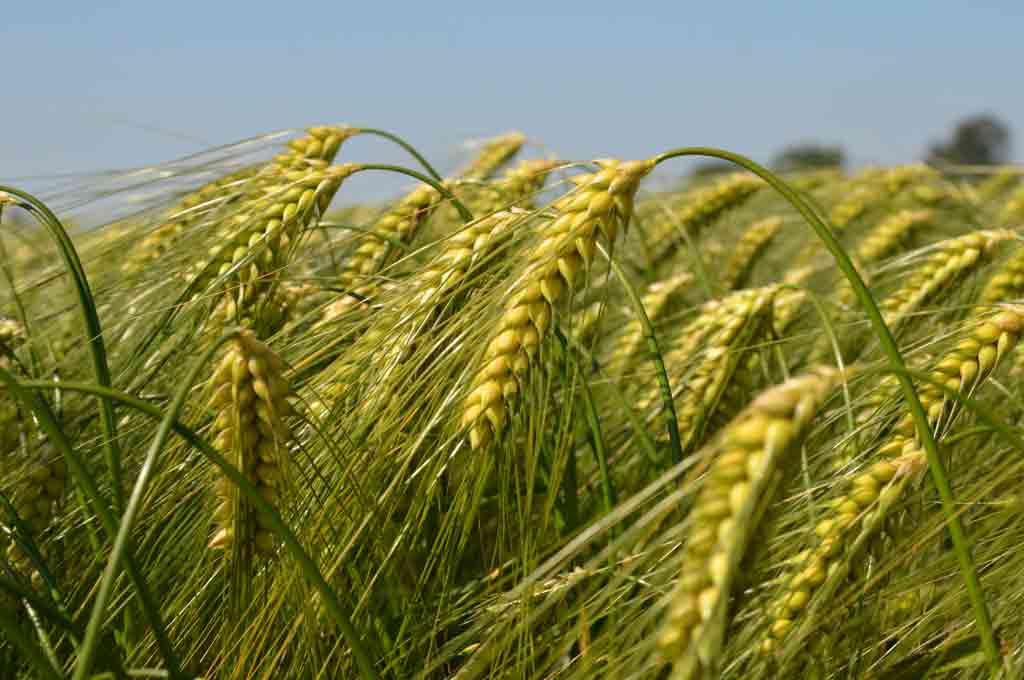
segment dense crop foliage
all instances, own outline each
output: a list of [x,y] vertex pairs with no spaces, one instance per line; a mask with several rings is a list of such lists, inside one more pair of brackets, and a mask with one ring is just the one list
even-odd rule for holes
[[[411,678],[1024,678],[1024,435],[1021,430],[1024,315],[1024,180],[1017,168],[951,177],[925,165],[775,175],[725,151],[684,149],[643,160],[564,161],[532,157],[518,132],[488,140],[446,178],[402,140],[380,130],[326,126],[226,147],[143,172],[92,177],[31,196],[11,187],[0,190],[0,420],[0,677]],[[408,168],[358,162],[347,140],[374,134],[411,152]],[[668,182],[673,158],[701,152],[739,162],[733,173]],[[353,177],[369,171],[406,174],[408,193],[381,204],[361,200]],[[63,214],[83,207],[121,216],[101,228],[72,234],[47,206]]]

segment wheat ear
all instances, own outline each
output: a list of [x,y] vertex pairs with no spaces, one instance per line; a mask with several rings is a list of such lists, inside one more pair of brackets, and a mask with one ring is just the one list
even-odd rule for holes
[[250,317],[256,325],[262,323],[271,329],[281,322],[281,305],[274,298],[275,284],[304,232],[319,219],[345,179],[358,169],[358,165],[346,164],[322,169],[285,172],[281,185],[264,188],[265,200],[253,204],[251,210],[236,216],[237,227],[235,242],[239,244],[231,253],[231,260],[222,262],[219,271],[220,276],[235,269],[239,285],[237,290],[229,290],[227,314],[245,323]]
[[[285,366],[277,354],[250,331],[242,331],[229,347],[213,376],[211,406],[217,414],[214,424],[214,446],[241,472],[250,478],[264,499],[276,505],[283,480],[286,447],[292,435],[285,421],[292,410],[287,400],[290,390],[284,376]],[[217,528],[209,545],[214,549],[228,548],[237,541],[242,550],[266,555],[274,553],[275,542],[268,525],[241,496],[235,486],[225,477],[217,485],[218,506],[215,516]]]
[[917,182],[935,175],[935,171],[924,164],[915,164],[883,170],[870,170],[854,182],[855,187],[851,193],[833,207],[829,214],[830,222],[835,229],[842,230],[860,218],[872,208],[883,205],[906,188]]
[[600,170],[577,180],[579,187],[554,203],[554,217],[540,228],[540,241],[530,254],[522,287],[506,305],[476,372],[471,391],[463,405],[461,423],[468,432],[473,449],[484,446],[503,430],[507,419],[506,402],[515,395],[531,364],[550,325],[554,306],[575,286],[578,273],[595,252],[599,233],[612,243],[627,225],[633,210],[633,200],[640,181],[655,166],[653,161],[624,162],[608,160],[598,162]]
[[220,177],[185,196],[179,203],[169,210],[162,223],[137,244],[129,254],[121,268],[124,273],[133,273],[141,271],[164,255],[175,243],[180,236],[214,210],[225,207],[241,197],[243,184],[257,173],[259,167],[253,166]]
[[728,212],[741,206],[766,184],[758,176],[744,172],[736,172],[717,180],[714,184],[687,192],[665,217],[664,226],[653,233],[653,244],[665,244],[655,256],[655,261],[662,261],[673,255],[680,245],[679,233],[684,232],[694,236]]
[[998,244],[1017,237],[1013,232],[1006,230],[975,231],[943,242],[936,245],[932,254],[902,282],[901,287],[882,300],[880,307],[886,322],[894,332],[908,320],[909,316],[948,290],[959,280],[980,266]]
[[699,671],[715,669],[724,634],[727,602],[740,564],[763,508],[770,503],[782,477],[789,456],[800,444],[827,398],[843,376],[837,371],[823,368],[792,379],[761,394],[723,432],[719,449],[706,476],[691,513],[679,577],[657,642],[662,654],[673,666],[673,678],[693,678]]
[[[761,645],[763,652],[772,652],[793,628],[795,620],[807,609],[813,593],[829,580],[829,591],[844,577],[853,558],[882,523],[887,513],[901,497],[910,480],[927,467],[926,458],[917,441],[914,421],[910,414],[904,414],[869,464],[846,478],[847,493],[832,500],[830,514],[815,526],[816,545],[798,556],[799,572],[788,577],[784,592],[768,610],[771,616],[768,636]],[[930,378],[942,386],[967,397],[989,376],[999,362],[1018,341],[1024,326],[1024,307],[1005,308],[993,317],[968,321],[969,334],[931,370]],[[918,395],[938,440],[946,432],[960,410],[960,401],[948,398],[942,388],[930,382],[918,389]],[[860,536],[852,540],[859,529]]]
[[706,336],[698,355],[685,358],[692,364],[696,364],[692,374],[687,378],[676,410],[681,446],[684,454],[693,451],[706,437],[708,423],[716,412],[720,399],[735,371],[750,351],[750,345],[760,340],[771,329],[771,314],[778,287],[773,286],[760,289],[752,289],[727,297],[718,309],[718,329]]
[[783,221],[781,217],[773,216],[755,221],[742,235],[725,265],[721,280],[722,289],[729,291],[744,287],[747,279],[757,260],[782,228]]

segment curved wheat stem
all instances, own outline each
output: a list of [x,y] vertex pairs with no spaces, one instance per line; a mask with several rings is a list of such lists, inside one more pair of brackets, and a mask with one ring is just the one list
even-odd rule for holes
[[[682,272],[666,279],[652,283],[645,292],[641,300],[646,314],[652,323],[656,323],[665,314],[667,310],[693,284],[693,276],[688,272]],[[645,346],[646,341],[641,323],[638,319],[631,319],[623,337],[611,360],[619,365],[621,370],[625,370],[633,359],[637,357]]]
[[531,253],[523,287],[507,304],[484,354],[473,383],[473,387],[463,406],[461,422],[468,432],[473,449],[484,446],[503,430],[507,419],[506,402],[515,395],[537,353],[550,324],[554,307],[575,284],[578,272],[594,255],[599,232],[611,243],[627,225],[633,210],[633,199],[640,181],[654,166],[652,161],[621,162],[609,160],[597,162],[601,168],[598,172],[577,179],[578,188],[556,202],[553,207],[554,218],[541,227],[541,240]]
[[788,457],[800,444],[820,409],[842,377],[838,371],[822,368],[774,387],[758,396],[744,412],[728,425],[722,435],[720,449],[712,463],[689,518],[690,526],[685,544],[680,574],[658,640],[661,653],[673,666],[673,678],[694,678],[699,672],[713,670],[716,666],[726,623],[726,606],[740,562],[758,522],[759,510],[770,503],[779,484]]

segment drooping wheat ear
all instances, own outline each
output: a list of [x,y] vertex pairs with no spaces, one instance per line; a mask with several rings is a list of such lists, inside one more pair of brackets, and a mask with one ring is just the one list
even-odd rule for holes
[[[291,171],[299,172],[314,169],[323,169],[332,163],[344,142],[359,132],[358,128],[330,126],[308,127],[306,136],[291,140],[286,144],[287,148],[284,152],[274,156],[271,161],[257,168],[257,173],[248,181],[244,183],[237,197],[240,205],[244,206],[254,201],[261,201],[269,188],[280,186],[281,177]],[[218,226],[217,233],[221,238],[230,237],[235,215],[239,211],[233,209],[229,212],[219,211],[225,217]]]
[[[37,544],[40,536],[49,526],[54,516],[54,508],[61,502],[67,483],[67,466],[49,443],[44,441],[32,451],[34,458],[25,469],[22,477],[13,487],[14,492],[10,498],[12,505],[20,520],[24,522]],[[14,541],[7,546],[6,556],[12,568],[18,573],[29,576],[35,587],[41,587],[42,579],[27,553]],[[45,545],[36,545],[45,555]]]
[[231,252],[231,259],[222,263],[218,273],[222,275],[237,267],[239,289],[228,291],[228,315],[245,321],[254,316],[258,322],[261,314],[275,314],[278,310],[269,308],[277,305],[267,305],[267,294],[274,289],[274,284],[287,264],[305,230],[322,216],[345,179],[358,169],[357,165],[347,164],[312,170],[308,169],[286,172],[281,185],[264,187],[264,201],[255,201],[251,206],[251,210],[236,216],[237,225],[236,242],[242,244]]
[[[441,202],[441,194],[431,186],[425,184],[416,187],[376,221],[371,230],[344,264],[337,280],[338,287],[351,291],[331,306],[330,317],[334,317],[359,306],[362,301],[373,296],[374,288],[373,278],[383,270],[392,251],[390,240],[405,244],[410,243]],[[471,162],[451,179],[445,181],[445,187],[453,187],[459,179],[485,180],[520,149],[526,138],[520,133],[511,133],[489,142]]]
[[831,183],[839,181],[844,176],[840,168],[821,168],[797,172],[797,173],[787,176],[787,180],[791,186],[801,191],[809,192]]
[[691,235],[696,235],[728,212],[741,206],[766,184],[756,175],[745,172],[730,173],[709,186],[688,191],[666,217],[663,228],[652,234],[653,243],[662,245],[654,258],[660,262],[673,255],[680,245],[678,234],[685,232]]
[[889,327],[895,332],[906,322],[909,316],[947,291],[958,281],[982,265],[996,246],[1005,241],[1016,238],[1015,233],[1007,230],[989,230],[974,232],[944,241],[936,245],[933,253],[903,281],[901,287],[882,300],[880,308]]
[[1024,246],[1017,248],[1014,252],[989,279],[980,293],[978,302],[982,305],[989,305],[1001,302],[1008,302],[1024,296]]
[[529,209],[533,207],[532,197],[543,188],[547,175],[560,164],[556,161],[537,159],[527,159],[510,168],[501,179],[488,186],[485,197],[472,203],[472,211],[478,215],[486,215],[514,207]]
[[789,456],[801,443],[820,409],[842,377],[837,370],[822,368],[790,380],[759,395],[723,432],[719,448],[693,507],[678,580],[657,642],[664,658],[673,665],[673,678],[690,678],[715,667],[726,625],[726,607],[741,559],[755,530],[761,510],[770,503],[782,477]]
[[[641,299],[645,312],[652,323],[657,323],[667,311],[693,283],[693,276],[688,272],[681,272],[666,279],[652,283],[645,292]],[[611,363],[616,365],[622,370],[626,370],[630,364],[641,352],[645,345],[646,340],[640,320],[633,317],[629,322],[621,340],[611,359]]]
[[734,373],[751,351],[751,346],[761,340],[771,330],[771,315],[774,299],[779,289],[776,285],[747,291],[748,295],[733,294],[719,308],[720,318],[719,327],[714,333],[707,336],[698,355],[689,357],[691,364],[696,363],[694,370],[684,383],[682,395],[676,408],[678,430],[683,454],[689,453],[702,443],[707,436],[709,422],[717,411],[720,400]]
[[[854,261],[865,281],[869,281],[868,266],[894,254],[909,240],[914,232],[934,223],[934,212],[930,210],[901,210],[883,219],[864,239],[858,246],[855,252]],[[856,305],[856,296],[848,281],[844,279],[839,285],[836,297],[837,306],[845,312],[854,309]],[[825,337],[821,339],[813,355],[819,362],[833,350]]]
[[22,431],[22,424],[21,415],[14,400],[4,393],[0,393],[0,456],[5,456],[16,449],[20,443]]
[[[761,331],[761,321],[770,315],[770,301],[777,291],[772,286],[760,289],[741,290],[724,297],[711,300],[701,306],[698,315],[685,325],[674,344],[664,354],[664,362],[669,371],[677,373],[693,366],[698,374],[701,369],[701,363],[707,357],[714,357],[709,363],[722,359],[731,360],[726,349],[734,340],[746,338],[751,331]],[[646,410],[660,402],[660,391],[652,386],[638,401],[638,408]],[[705,380],[701,382],[705,387],[709,384]],[[691,387],[690,383],[685,383],[687,390]]]
[[322,161],[333,162],[343,143],[348,139],[358,133],[360,129],[347,126],[317,126],[306,129],[308,135],[288,142],[288,151],[274,158],[275,164],[292,169],[301,169],[306,161]]
[[263,187],[259,195],[247,201],[240,211],[230,218],[232,227],[230,240],[210,250],[211,262],[206,265],[199,276],[206,277],[206,286],[201,278],[193,285],[201,292],[212,279],[234,272],[238,284],[229,288],[224,303],[223,313],[244,323],[268,323],[271,327],[278,322],[279,311],[268,295],[304,230],[319,218],[345,179],[360,167],[353,164],[326,166],[321,162],[315,167],[298,170],[280,170],[276,182]]
[[1015,186],[1024,176],[1019,167],[1007,166],[1000,168],[977,186],[975,191],[980,203],[984,204],[992,201]]
[[508,302],[485,351],[473,382],[473,388],[464,403],[461,422],[468,432],[473,449],[482,447],[503,430],[507,419],[505,403],[516,394],[549,328],[554,308],[575,285],[578,272],[595,254],[599,233],[613,243],[619,232],[625,229],[632,214],[634,197],[640,182],[654,167],[654,161],[630,161],[603,160],[597,162],[601,170],[577,179],[578,187],[553,204],[553,218],[540,226],[540,241],[530,254],[522,286]]
[[1024,185],[1011,195],[1001,209],[998,220],[1001,224],[1012,225],[1024,221]]
[[481,181],[490,178],[502,165],[513,157],[522,147],[526,141],[526,136],[519,132],[510,132],[487,141],[473,159],[464,167],[457,172],[456,176],[463,179]]
[[864,264],[877,262],[896,253],[912,235],[916,231],[931,225],[934,220],[934,213],[930,210],[901,210],[883,219],[863,240],[857,247],[855,254],[860,263]]
[[[434,318],[454,293],[467,284],[466,277],[473,267],[480,265],[491,255],[502,241],[529,213],[518,209],[493,213],[474,220],[444,242],[441,252],[417,274],[412,277],[407,286],[411,297],[428,316],[421,316],[416,319],[408,319],[403,328],[393,335],[388,341],[390,357],[381,363],[386,366],[394,366],[404,361],[413,351],[421,330]],[[352,308],[345,303],[344,298],[331,304],[325,312],[325,320],[329,320]]]
[[915,164],[879,171],[874,169],[855,182],[855,187],[851,193],[832,208],[829,215],[832,226],[839,230],[843,229],[866,213],[869,209],[883,204],[914,183],[935,175],[935,171],[924,164]]
[[[882,524],[888,512],[902,496],[909,482],[927,466],[925,453],[920,447],[913,418],[906,412],[896,424],[871,461],[846,477],[844,494],[832,500],[830,513],[815,526],[816,543],[813,547],[801,553],[798,559],[799,572],[784,578],[784,592],[768,610],[771,618],[768,637],[762,642],[761,651],[772,653],[792,629],[796,620],[807,610],[812,594],[825,584],[825,597],[846,577],[852,561]],[[1011,307],[986,317],[974,318],[967,323],[968,334],[930,370],[931,379],[964,396],[970,396],[1018,341],[1024,328],[1024,307]],[[961,409],[959,400],[948,398],[942,389],[929,382],[919,387],[918,394],[937,439],[946,433]]]
[[173,245],[177,238],[213,211],[231,204],[241,196],[246,182],[256,175],[259,166],[250,166],[218,178],[187,195],[167,213],[162,223],[135,246],[122,265],[122,272],[132,273],[141,271],[165,254]]
[[781,229],[783,224],[783,219],[777,216],[773,216],[756,221],[742,234],[726,264],[721,279],[724,290],[729,291],[744,287],[752,269],[760,255],[764,252]]
[[462,282],[469,270],[490,255],[503,236],[508,233],[529,214],[521,210],[506,210],[492,213],[473,221],[446,240],[439,255],[431,262],[415,277],[416,296],[423,304],[435,300],[438,295],[453,290]]
[[[249,331],[243,331],[230,345],[213,376],[211,406],[217,413],[214,423],[214,446],[241,472],[249,478],[268,502],[277,505],[280,489],[285,477],[286,446],[292,435],[284,420],[292,413],[287,399],[290,389],[284,377],[285,365],[275,352]],[[268,524],[261,518],[227,478],[221,478],[217,486],[218,506],[215,514],[216,530],[208,547],[216,549],[229,549],[237,538],[242,550],[267,555],[274,553],[275,541]]]

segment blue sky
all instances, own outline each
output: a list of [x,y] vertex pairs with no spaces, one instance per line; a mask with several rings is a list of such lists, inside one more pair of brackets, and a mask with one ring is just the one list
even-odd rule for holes
[[[397,131],[445,166],[464,140],[518,128],[566,158],[646,156],[676,145],[718,145],[765,160],[787,142],[813,140],[844,144],[855,163],[914,161],[962,115],[984,111],[1003,117],[1016,131],[1015,159],[1024,158],[1024,91],[1019,74],[1024,60],[1024,2],[783,2],[465,2],[417,3],[377,2],[117,2],[49,0],[37,3],[6,3],[0,29],[0,61],[5,69],[0,115],[0,177],[4,179],[151,164],[263,132],[328,122],[370,125]],[[396,153],[367,141],[351,149],[361,159],[397,160]]]

